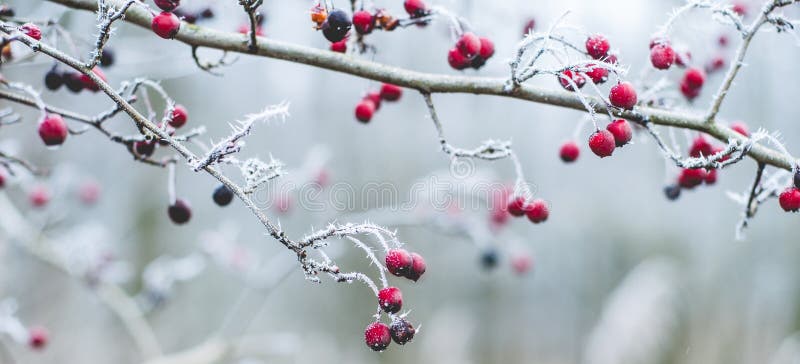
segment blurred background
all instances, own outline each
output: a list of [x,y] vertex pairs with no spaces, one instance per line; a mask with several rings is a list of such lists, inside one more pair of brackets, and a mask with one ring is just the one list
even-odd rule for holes
[[[94,131],[71,137],[57,151],[45,149],[35,131],[36,110],[2,101],[25,117],[23,123],[0,128],[0,149],[54,171],[50,179],[35,181],[23,173],[4,189],[0,220],[20,216],[39,234],[21,242],[6,231],[0,232],[0,299],[15,298],[20,321],[46,327],[51,339],[44,351],[35,351],[4,336],[1,343],[21,363],[138,363],[143,361],[126,329],[96,294],[85,270],[66,275],[18,246],[44,241],[83,269],[94,253],[119,259],[102,278],[121,285],[143,310],[165,354],[193,349],[211,337],[253,339],[224,363],[407,363],[412,362],[467,363],[531,362],[542,363],[797,363],[800,358],[800,308],[798,215],[783,213],[775,200],[763,206],[740,242],[734,238],[742,208],[726,196],[726,191],[741,193],[750,187],[757,165],[749,159],[721,172],[718,184],[683,193],[678,202],[667,201],[662,190],[679,172],[666,166],[659,150],[643,132],[611,158],[597,159],[585,146],[588,127],[577,135],[583,152],[576,164],[563,164],[557,154],[561,144],[572,137],[582,112],[504,98],[463,94],[433,95],[448,138],[455,146],[472,147],[487,139],[512,139],[529,183],[552,207],[548,222],[536,225],[517,219],[498,225],[486,204],[453,212],[434,208],[424,198],[413,200],[412,208],[397,208],[422,181],[439,180],[510,185],[516,176],[510,161],[470,163],[467,177],[454,178],[448,157],[442,153],[422,96],[407,89],[399,103],[385,103],[367,126],[354,120],[353,109],[367,91],[379,89],[378,83],[303,65],[242,55],[218,77],[197,69],[187,46],[155,37],[149,30],[122,23],[109,44],[117,59],[104,71],[112,85],[138,76],[159,80],[172,97],[189,110],[189,127],[204,125],[209,129],[200,141],[218,140],[229,133],[228,123],[273,104],[289,100],[291,116],[284,122],[257,125],[241,156],[281,159],[290,173],[255,197],[290,236],[298,238],[330,222],[370,221],[396,229],[400,240],[427,258],[428,272],[419,283],[393,280],[403,291],[410,320],[422,328],[412,343],[375,354],[363,344],[363,328],[373,320],[375,296],[362,284],[308,283],[291,255],[270,237],[241,202],[221,209],[210,199],[217,182],[178,163],[177,194],[193,204],[192,221],[179,227],[167,219],[167,170],[132,162],[130,154]],[[504,1],[442,0],[437,2],[469,20],[476,32],[495,40],[496,54],[482,70],[464,74],[507,78],[508,63],[530,17],[540,31],[569,9],[568,22],[592,33],[605,33],[629,70],[629,79],[651,81],[662,76],[677,84],[681,71],[649,74],[648,39],[682,1]],[[781,133],[791,152],[800,140],[800,104],[792,101],[800,92],[796,64],[800,51],[793,36],[765,32],[757,37],[720,116]],[[457,74],[447,65],[447,51],[453,43],[444,20],[427,27],[375,33],[367,38],[378,53],[353,56],[423,72]],[[695,63],[701,66],[717,55],[730,59],[739,41],[729,28],[715,23],[707,12],[696,11],[678,21],[672,40],[690,48]],[[48,103],[93,116],[112,105],[103,94],[46,91],[41,79],[53,62],[43,56],[2,67],[3,78],[33,85]],[[270,38],[317,48],[330,46],[307,18],[311,1],[265,1],[264,33]],[[21,17],[58,19],[76,38],[83,57],[96,30],[93,15],[37,0],[7,1]],[[198,24],[232,32],[247,20],[235,1],[183,0],[186,11],[213,7],[215,17]],[[345,242],[335,241],[330,248],[340,266],[375,274],[362,252]],[[29,208],[28,192],[40,183],[53,191],[53,201],[44,209]],[[312,208],[305,204],[309,187],[290,189],[319,179],[321,172],[328,181]],[[101,188],[99,200],[89,208],[75,194],[92,180]],[[723,76],[717,72],[693,107],[703,109]],[[371,184],[387,184],[396,195],[391,199],[360,193]],[[121,133],[134,134],[131,120],[121,114],[108,123]],[[511,263],[521,256],[530,256],[534,266],[521,275]],[[377,5],[402,15],[402,1],[377,0]],[[549,76],[534,78],[532,84],[557,88],[556,79]],[[751,20],[761,1],[746,1]],[[201,58],[214,60],[219,52],[200,49]],[[496,267],[487,267],[487,251],[497,255]],[[721,34],[731,38],[727,48],[717,45]],[[581,32],[567,33],[582,45]],[[336,204],[343,192],[348,205]],[[795,6],[785,13],[798,18]]]

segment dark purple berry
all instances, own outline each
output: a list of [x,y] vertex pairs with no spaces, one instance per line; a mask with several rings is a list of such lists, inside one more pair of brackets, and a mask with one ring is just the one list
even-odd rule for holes
[[111,49],[105,48],[102,53],[101,56],[100,64],[104,67],[109,67],[113,65],[115,60],[114,53]]
[[226,206],[232,202],[234,194],[228,187],[224,185],[220,185],[220,186],[216,188],[212,196],[215,203],[220,206]]
[[352,25],[351,19],[346,12],[340,9],[336,9],[331,12],[326,20],[322,25],[322,31],[324,36],[331,42],[338,42],[346,37]]
[[401,318],[397,318],[391,323],[390,328],[390,333],[393,340],[399,345],[403,345],[412,340],[416,332],[416,331],[412,324],[406,320]]
[[46,73],[44,81],[46,86],[48,90],[54,91],[58,90],[64,83],[64,78],[62,74],[55,67]]
[[168,207],[168,214],[170,219],[176,224],[184,224],[188,222],[191,217],[191,208],[189,204],[185,201],[181,199],[177,199],[174,203]]
[[664,188],[664,192],[666,197],[671,201],[674,201],[678,199],[680,195],[681,191],[681,190],[680,186],[676,185],[669,185]]
[[71,91],[77,93],[84,89],[85,83],[82,81],[81,74],[74,72],[66,72],[62,74],[62,78],[66,87]]

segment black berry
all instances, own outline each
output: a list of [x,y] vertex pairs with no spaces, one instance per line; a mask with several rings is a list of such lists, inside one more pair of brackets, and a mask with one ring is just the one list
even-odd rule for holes
[[83,90],[85,85],[81,78],[80,74],[76,72],[65,72],[62,76],[65,86],[71,91],[77,93]]
[[403,345],[412,340],[416,332],[416,331],[412,324],[406,320],[401,318],[393,320],[390,326],[390,333],[393,340],[399,345]]
[[666,197],[671,201],[677,200],[679,198],[681,191],[681,187],[677,185],[669,185],[664,188],[664,192]]
[[350,18],[345,11],[338,9],[331,11],[326,21],[322,25],[322,30],[325,37],[331,42],[338,42],[346,37],[352,25]]
[[58,90],[64,83],[64,78],[62,74],[55,67],[46,73],[44,81],[46,86],[48,90],[54,91]]
[[234,196],[233,192],[225,185],[221,185],[216,188],[212,196],[215,203],[220,206],[226,206],[231,203]]
[[499,256],[496,250],[492,248],[488,248],[482,252],[480,258],[481,264],[484,268],[488,270],[492,270],[497,267],[499,260]]
[[191,208],[189,204],[185,201],[181,199],[177,199],[174,203],[168,207],[168,215],[171,220],[176,224],[182,224],[186,223],[190,220],[191,216]]
[[800,170],[799,170],[795,173],[794,177],[794,181],[795,187],[800,188]]
[[113,65],[115,60],[114,52],[111,49],[105,48],[101,56],[100,64],[105,67],[109,67]]

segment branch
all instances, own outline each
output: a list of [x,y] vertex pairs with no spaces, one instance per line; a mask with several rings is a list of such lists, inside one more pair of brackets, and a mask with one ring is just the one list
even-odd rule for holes
[[[250,52],[245,35],[224,32],[197,26],[182,26],[175,39],[190,46],[198,46],[239,53],[250,54],[308,65],[413,89],[426,93],[464,93],[490,95],[515,98],[539,103],[585,111],[584,105],[577,96],[569,92],[524,85],[506,91],[506,79],[496,78],[440,75],[418,72],[368,61],[324,50],[291,44],[268,38],[259,37],[255,52]],[[603,102],[594,98],[589,98],[596,113],[610,113],[616,117],[638,122],[648,121],[654,124],[697,130],[726,142],[731,138],[741,138],[734,131],[725,126],[705,122],[707,117],[638,106],[636,111],[625,111],[607,107]],[[759,162],[789,170],[796,164],[795,159],[763,146],[756,145],[747,154]],[[152,17],[148,12],[138,7],[131,7],[124,20],[149,29]],[[96,3],[90,0],[46,0],[82,10],[97,11]]]

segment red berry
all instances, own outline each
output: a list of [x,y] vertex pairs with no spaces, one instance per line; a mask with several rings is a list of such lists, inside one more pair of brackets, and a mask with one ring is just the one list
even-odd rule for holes
[[591,70],[585,73],[591,79],[593,83],[597,84],[601,84],[607,81],[609,72],[606,68],[595,66],[591,66]]
[[613,134],[606,130],[598,130],[590,136],[589,142],[589,146],[593,153],[602,158],[606,157],[611,156],[615,148],[616,144],[615,138]]
[[405,276],[411,270],[413,261],[411,254],[407,251],[403,249],[392,249],[387,252],[385,259],[386,269],[392,274],[399,277]]
[[154,0],[154,2],[158,7],[164,11],[172,11],[177,8],[180,4],[180,0]]
[[649,47],[651,50],[655,47],[661,45],[671,46],[671,42],[667,38],[661,37],[655,37],[650,40]]
[[187,122],[188,118],[188,112],[184,106],[180,105],[175,105],[173,109],[172,116],[171,121],[170,119],[169,125],[175,128],[179,128],[183,126]]
[[522,275],[528,272],[533,267],[533,262],[530,256],[526,254],[520,254],[512,257],[511,262],[512,268],[517,275]]
[[412,264],[411,268],[405,277],[416,282],[426,271],[426,265],[425,261],[422,256],[416,253],[411,253],[412,260]]
[[41,208],[48,204],[51,198],[50,192],[45,186],[41,185],[36,185],[29,193],[29,200],[32,206],[37,208]]
[[135,154],[140,157],[144,158],[149,157],[154,153],[156,145],[156,141],[150,141],[144,140],[146,141],[138,141],[133,143],[132,149]]
[[47,330],[42,327],[33,327],[29,329],[29,337],[28,341],[31,348],[38,350],[44,349],[48,342],[49,335]]
[[747,8],[745,4],[741,2],[737,2],[733,5],[732,9],[735,13],[741,16],[745,16],[747,12]]
[[181,23],[179,18],[173,13],[164,11],[155,16],[152,21],[151,26],[152,30],[160,37],[166,39],[173,39],[179,30]]
[[682,67],[686,67],[691,60],[692,58],[691,53],[688,51],[683,50],[679,52],[676,52],[675,62],[678,66]]
[[523,29],[523,35],[526,35],[530,33],[535,29],[535,25],[536,25],[535,19],[531,18],[527,20]]
[[680,90],[686,99],[690,101],[693,100],[698,97],[700,93],[700,89],[691,87],[685,80],[681,82],[680,86]]
[[618,63],[618,55],[614,53],[609,53],[605,58],[603,61],[606,63],[610,64],[615,65]]
[[380,290],[378,294],[378,299],[379,305],[385,312],[390,313],[396,313],[400,311],[402,307],[402,293],[398,288],[394,287],[388,287]]
[[458,70],[462,70],[466,68],[471,65],[470,60],[466,57],[456,48],[452,48],[448,53],[448,62],[452,68]]
[[617,107],[629,110],[633,109],[637,102],[637,95],[634,86],[628,82],[621,82],[611,88],[609,98],[611,104]]
[[30,23],[26,23],[19,27],[20,31],[30,37],[38,41],[41,40],[42,34],[41,30],[36,24]]
[[412,324],[406,320],[402,318],[395,318],[392,322],[390,328],[390,333],[393,340],[399,345],[403,345],[412,340],[416,332],[416,331]]
[[790,212],[797,212],[800,208],[800,189],[793,187],[789,187],[780,194],[779,198],[779,202],[781,207],[784,211]]
[[520,217],[525,215],[530,208],[527,199],[521,196],[518,196],[510,201],[507,206],[508,213],[516,217]]
[[5,187],[6,179],[6,174],[1,168],[0,171],[0,189],[4,188]]
[[531,203],[530,207],[527,212],[527,216],[530,221],[536,224],[546,221],[549,216],[549,210],[547,205],[545,201],[540,199],[536,199]]
[[371,120],[376,109],[376,105],[372,101],[368,100],[363,100],[357,104],[355,111],[355,115],[357,120],[363,123],[367,123]]
[[456,43],[456,47],[463,56],[469,59],[473,58],[480,53],[481,49],[481,42],[480,38],[471,32],[466,32],[460,37]]
[[421,17],[427,15],[428,12],[426,3],[422,0],[404,0],[404,7],[407,13],[413,18]]
[[479,57],[484,60],[487,60],[493,56],[495,52],[495,47],[493,42],[489,38],[485,37],[480,37],[480,46]]
[[47,114],[43,121],[39,124],[38,133],[45,145],[50,146],[54,146],[63,144],[67,137],[68,133],[67,125],[61,116],[57,114]]
[[675,61],[676,57],[676,53],[670,45],[666,44],[658,44],[651,48],[650,60],[653,66],[658,69],[663,70],[669,69]]
[[[580,90],[585,84],[586,80],[582,75],[569,69],[562,72],[558,77],[558,79],[563,88],[569,91],[574,91],[573,82]],[[568,81],[571,79],[572,83]]]
[[99,198],[100,194],[100,185],[96,181],[88,180],[81,184],[78,193],[79,197],[82,203],[86,205],[92,205],[96,203]]
[[376,111],[379,110],[382,102],[382,99],[379,92],[371,92],[366,95],[365,94],[364,100],[367,100],[373,102]]
[[340,41],[331,43],[330,48],[331,51],[341,53],[346,53],[347,51],[347,38],[344,39]]
[[704,71],[700,69],[692,67],[686,70],[683,78],[683,82],[689,87],[693,89],[701,89],[705,81],[706,76]]
[[363,10],[354,12],[352,22],[354,27],[359,34],[368,34],[372,32],[374,26],[375,20],[373,15],[369,11]]
[[[100,89],[98,85],[86,74],[79,74],[79,79],[82,84],[82,88],[87,89],[94,92],[98,92]],[[106,77],[100,68],[96,67],[92,69],[92,72],[102,80],[108,82]]]
[[585,45],[587,52],[592,58],[596,59],[600,59],[605,57],[610,49],[610,43],[604,36],[600,35],[591,35],[586,41]]
[[614,136],[615,143],[617,147],[621,147],[629,143],[632,138],[632,129],[630,125],[626,120],[622,119],[617,119],[608,125],[606,129]]
[[678,179],[678,183],[682,188],[691,189],[698,186],[704,182],[706,177],[706,171],[703,169],[683,169]]
[[568,141],[563,144],[560,149],[560,157],[565,163],[569,163],[574,162],[578,158],[580,154],[580,150],[578,144],[573,141]]
[[382,351],[386,349],[391,342],[391,336],[389,327],[382,323],[378,322],[374,322],[366,327],[364,335],[366,345],[375,351]]
[[690,148],[689,153],[691,157],[698,158],[702,156],[709,156],[714,154],[714,146],[703,136],[701,135],[695,138]]
[[402,88],[396,85],[385,83],[381,85],[380,96],[381,98],[387,101],[398,101],[402,96],[403,92]]
[[725,59],[721,56],[715,56],[708,64],[706,67],[706,72],[708,73],[712,73],[720,70],[725,67]]
[[704,181],[707,185],[712,185],[716,183],[717,179],[717,175],[718,173],[716,169],[712,169],[707,171],[705,176]]
[[185,201],[181,199],[177,199],[174,203],[168,207],[168,215],[171,220],[176,224],[185,224],[190,220],[191,216],[191,208],[189,204]]
[[748,137],[750,136],[750,134],[748,128],[746,124],[742,122],[735,122],[731,124],[730,128],[743,136]]

